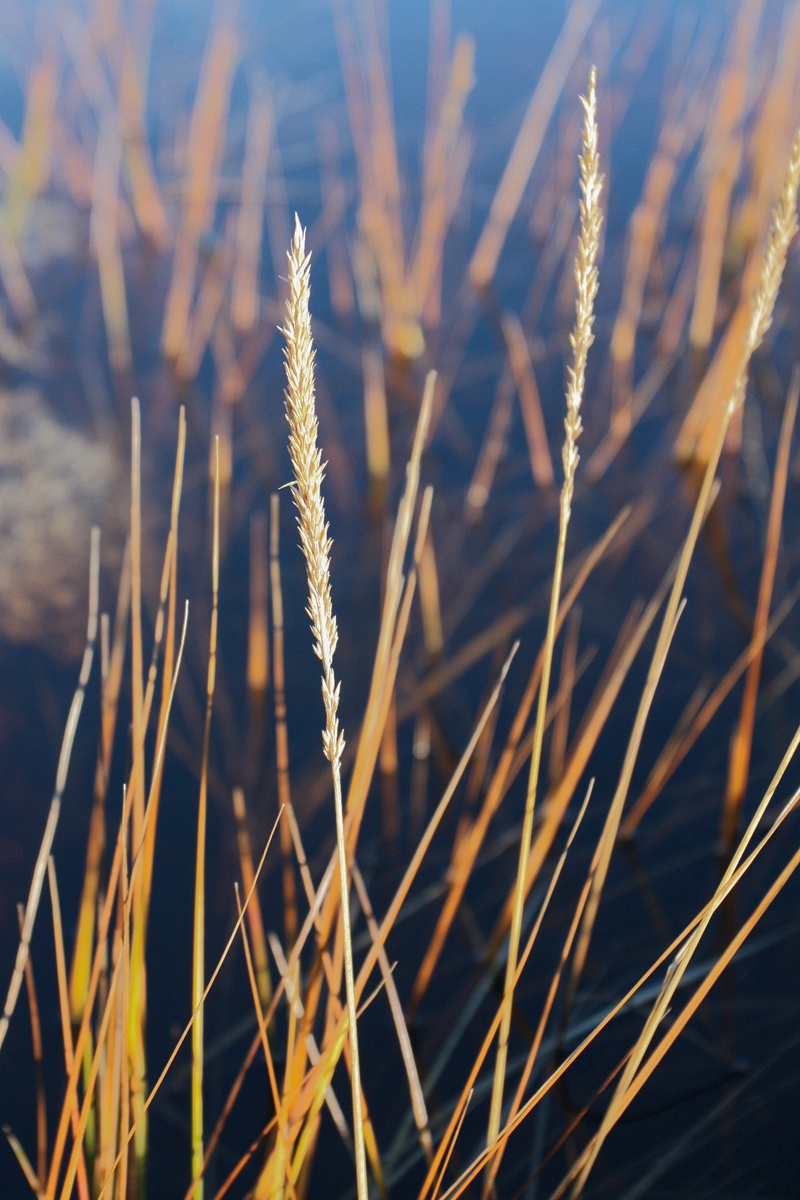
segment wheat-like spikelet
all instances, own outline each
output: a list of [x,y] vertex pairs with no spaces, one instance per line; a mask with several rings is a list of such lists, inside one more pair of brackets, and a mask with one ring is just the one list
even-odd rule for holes
[[789,245],[798,228],[797,199],[800,186],[800,128],[795,135],[782,189],[773,211],[771,227],[758,284],[753,295],[748,328],[744,340],[741,364],[729,402],[729,417],[744,403],[749,362],[769,329],[787,258]]
[[567,412],[565,419],[566,436],[562,451],[564,474],[561,502],[566,518],[570,517],[575,474],[579,458],[577,440],[582,430],[580,407],[583,395],[588,352],[593,342],[594,304],[598,287],[597,261],[602,217],[599,200],[602,187],[602,177],[599,172],[598,135],[596,116],[596,69],[591,70],[587,97],[580,97],[584,110],[583,150],[580,159],[581,186],[580,213],[580,233],[575,268],[577,291],[575,328],[570,334],[570,343],[574,355],[573,364],[568,367]]
[[323,742],[326,756],[332,763],[340,760],[345,743],[338,722],[339,685],[335,681],[333,658],[338,640],[338,630],[330,595],[330,551],[332,543],[326,519],[321,489],[324,473],[321,451],[317,444],[318,428],[315,400],[314,359],[309,307],[310,255],[305,254],[305,233],[296,217],[295,233],[289,257],[289,296],[286,303],[286,325],[281,329],[286,339],[285,361],[288,386],[285,392],[285,409],[290,431],[289,450],[295,477],[292,492],[298,515],[297,522],[308,575],[308,612],[315,641],[314,649],[323,666],[323,692],[326,720]]
[[289,448],[295,478],[292,488],[302,549],[306,560],[308,583],[308,613],[314,638],[314,649],[322,664],[322,688],[326,719],[323,740],[324,751],[332,767],[339,866],[340,896],[344,940],[345,979],[350,1041],[358,1200],[367,1200],[367,1185],[349,910],[349,884],[345,845],[340,763],[345,741],[338,722],[339,685],[334,676],[333,657],[339,636],[330,591],[330,550],[332,545],[321,490],[324,473],[321,451],[317,444],[318,426],[315,401],[314,352],[310,319],[310,257],[305,250],[305,234],[296,215],[294,236],[289,255],[289,295],[286,302],[286,320],[282,331],[286,339],[285,358],[287,381],[285,408],[290,431]]

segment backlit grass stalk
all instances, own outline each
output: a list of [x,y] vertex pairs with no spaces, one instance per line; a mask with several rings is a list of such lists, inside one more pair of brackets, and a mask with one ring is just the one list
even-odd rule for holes
[[344,829],[341,776],[341,759],[345,741],[338,722],[339,685],[335,678],[332,661],[339,635],[330,597],[330,539],[321,490],[324,468],[317,443],[318,423],[315,403],[314,356],[309,309],[310,283],[310,258],[305,251],[305,232],[296,216],[294,237],[289,255],[289,289],[285,320],[287,388],[285,394],[286,415],[290,430],[289,449],[295,477],[293,493],[302,548],[306,560],[309,590],[307,609],[314,638],[314,649],[323,667],[322,689],[326,720],[322,746],[332,770],[339,869],[341,915],[344,939],[345,979],[350,1045],[358,1200],[366,1200],[368,1192],[361,1099],[361,1088],[349,907],[349,884]]
[[581,185],[580,217],[581,229],[575,268],[577,292],[575,329],[569,336],[574,356],[568,371],[566,434],[562,455],[564,478],[560,501],[559,533],[550,602],[542,676],[539,691],[537,715],[520,849],[504,989],[504,1010],[500,1028],[487,1138],[490,1144],[498,1135],[500,1124],[515,980],[524,906],[526,869],[531,844],[535,803],[541,759],[549,685],[565,554],[566,540],[578,460],[577,440],[582,430],[580,414],[588,352],[593,340],[594,302],[598,284],[597,258],[602,217],[599,204],[602,180],[599,170],[596,113],[596,72],[592,68],[587,97],[581,99],[584,110],[583,150],[580,157]]

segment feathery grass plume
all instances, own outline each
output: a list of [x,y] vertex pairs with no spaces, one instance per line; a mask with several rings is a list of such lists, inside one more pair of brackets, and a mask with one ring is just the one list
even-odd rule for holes
[[536,722],[520,848],[504,988],[504,1010],[500,1027],[487,1137],[488,1144],[493,1143],[499,1134],[515,980],[521,932],[527,868],[532,836],[535,801],[540,767],[550,677],[565,553],[567,527],[570,519],[576,469],[579,459],[577,440],[582,430],[580,414],[588,352],[593,340],[593,310],[598,284],[597,258],[602,217],[599,201],[602,185],[597,144],[596,101],[596,70],[591,68],[587,97],[581,97],[584,113],[583,145],[580,157],[581,187],[580,214],[580,233],[575,268],[577,291],[575,328],[570,336],[574,363],[568,368],[566,434],[562,454],[564,477],[560,501],[560,521]]
[[308,613],[314,638],[314,649],[323,667],[322,691],[326,718],[322,748],[332,767],[339,866],[341,912],[344,938],[345,977],[351,1058],[354,1132],[359,1200],[367,1200],[367,1185],[350,924],[348,871],[345,844],[341,780],[341,759],[345,741],[338,722],[339,685],[334,676],[333,657],[339,637],[330,595],[330,539],[321,488],[325,468],[317,442],[318,426],[315,399],[314,358],[309,306],[310,255],[305,252],[305,233],[296,214],[293,242],[289,255],[289,295],[286,302],[286,321],[282,331],[286,339],[285,357],[286,373],[285,409],[290,431],[289,448],[295,480],[292,488],[302,549],[306,560],[308,581]]
[[800,127],[795,134],[782,189],[773,211],[771,227],[758,284],[752,299],[749,322],[744,340],[739,370],[728,405],[728,418],[744,403],[749,363],[771,325],[774,307],[781,282],[791,241],[798,228],[797,199],[800,186]]

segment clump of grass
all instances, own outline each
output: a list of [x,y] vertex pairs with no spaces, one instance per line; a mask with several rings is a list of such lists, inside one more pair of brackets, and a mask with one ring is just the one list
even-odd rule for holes
[[[210,1193],[209,1169],[253,1063],[262,1055],[273,1109],[216,1192],[302,1200],[319,1183],[312,1171],[324,1116],[353,1155],[358,1200],[368,1197],[368,1170],[382,1196],[424,1159],[418,1200],[461,1196],[478,1176],[501,1195],[500,1167],[513,1134],[666,963],[645,1027],[611,1072],[617,1082],[596,1134],[581,1146],[555,1194],[584,1189],[604,1141],[799,863],[796,853],[687,1000],[658,1045],[653,1043],[707,926],[794,808],[795,796],[757,844],[754,839],[800,739],[797,733],[712,895],[670,945],[569,1053],[557,1037],[546,1065],[542,1046],[558,1012],[563,1032],[582,977],[642,735],[679,617],[687,572],[709,503],[727,426],[742,408],[750,359],[768,330],[796,218],[800,136],[795,141],[730,393],[684,546],[648,605],[633,606],[572,744],[568,737],[570,699],[581,672],[575,606],[586,580],[611,543],[626,535],[624,513],[570,573],[565,544],[575,495],[588,352],[592,344],[601,221],[594,70],[583,109],[576,316],[571,341],[558,537],[545,636],[497,762],[492,749],[500,698],[514,653],[499,652],[485,702],[382,917],[358,861],[359,832],[378,767],[396,772],[399,668],[418,590],[428,656],[446,655],[448,632],[440,604],[440,571],[430,527],[432,489],[419,490],[423,450],[435,417],[436,375],[429,373],[386,565],[383,606],[370,686],[345,805],[342,777],[346,759],[334,662],[339,633],[331,597],[331,539],[325,510],[310,313],[310,257],[299,218],[291,245],[284,326],[291,483],[307,576],[307,612],[322,673],[323,749],[330,766],[337,849],[317,879],[291,805],[277,502],[273,501],[270,535],[275,717],[286,945],[264,929],[256,891],[266,850],[254,868],[244,786],[232,789],[244,892],[225,951],[205,978],[205,831],[217,645],[222,447],[215,451],[211,618],[196,851],[193,991],[190,1020],[152,1088],[146,1078],[145,1017],[159,1006],[146,978],[146,932],[167,727],[176,684],[177,525],[185,430],[183,422],[149,673],[145,679],[138,408],[134,406],[131,564],[114,634],[115,667],[103,671],[103,723],[90,850],[69,990],[54,871],[50,865],[67,1086],[51,1153],[41,1123],[35,1171],[16,1138],[11,1146],[35,1194],[124,1199],[145,1186],[148,1112],[185,1040],[192,1042],[190,1195]],[[383,336],[389,349],[411,359],[421,348],[420,331],[440,321],[442,248],[454,201],[444,184],[460,181],[462,111],[472,80],[472,44],[459,43],[430,144],[417,249],[406,257],[387,79],[379,75],[378,29],[365,9],[376,113],[369,117],[358,152],[367,224],[383,293]],[[569,920],[510,1102],[509,1047],[521,981],[573,848],[592,787],[579,796],[580,782],[625,678],[666,597],[666,610],[612,801]],[[528,764],[528,776],[516,871],[450,1042],[424,1077],[406,1022],[425,998],[446,938],[476,873],[479,851],[514,779]],[[194,240],[213,214],[235,51],[229,30],[215,32],[190,138],[191,166],[163,331],[168,356],[202,355],[227,285],[224,252],[214,253],[192,316],[200,265]],[[531,106],[471,265],[474,285],[489,283],[565,76],[597,9],[597,0],[576,3]],[[257,1028],[210,1137],[206,1129],[204,1006],[226,954],[241,935]],[[462,812],[436,928],[413,937],[421,962],[405,1013],[386,944],[411,912],[412,888],[470,767],[469,790],[485,792],[479,813]],[[358,1021],[386,1000],[397,1040],[411,1113],[393,1148],[382,1146],[369,1114],[385,1097],[362,1086]],[[264,101],[254,114],[238,238],[232,322],[242,336],[254,326],[254,279],[245,251],[260,252],[258,175],[268,152],[272,120]],[[132,763],[110,865],[104,871],[105,799],[128,604],[132,615]],[[76,716],[69,724],[51,815],[35,871],[9,1000],[0,1023],[0,1047],[30,963],[29,952]],[[248,681],[260,704],[268,687],[266,564],[256,559]],[[523,322],[505,313],[500,323],[530,432],[536,390]],[[759,658],[765,639],[779,523],[774,514],[755,630],[742,737],[749,742]],[[162,699],[148,790],[145,751],[163,640]],[[460,1073],[441,1113],[428,1106],[444,1062]],[[528,899],[573,809],[578,809],[540,899]],[[351,935],[350,881],[367,929],[357,972]],[[568,616],[571,624],[558,693],[549,697],[556,641]],[[773,515],[785,486],[794,395],[782,438]],[[337,1069],[343,1057],[352,1083],[352,1128],[337,1096]],[[547,724],[557,727],[549,790],[539,799]],[[432,671],[402,714],[423,712],[437,685]],[[507,945],[503,996],[493,1004],[491,986],[498,958]],[[373,343],[366,361],[384,399],[381,349]],[[464,1066],[452,1048],[463,1032],[480,1047]],[[482,1134],[477,1150],[463,1145],[476,1108]],[[654,244],[647,243],[635,287],[644,290]],[[219,365],[239,369],[225,348],[215,325]],[[265,944],[277,964],[277,985],[271,987]],[[92,658],[88,648],[78,695],[86,688]],[[388,451],[381,433],[380,476],[388,470]],[[545,486],[553,477],[546,467],[533,475]],[[92,600],[89,647],[98,620]],[[739,797],[748,770],[737,766]]]

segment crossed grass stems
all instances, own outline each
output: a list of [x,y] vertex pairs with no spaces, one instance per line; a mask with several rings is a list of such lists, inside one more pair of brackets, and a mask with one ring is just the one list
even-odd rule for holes
[[[204,1174],[255,1054],[263,1053],[275,1115],[215,1194],[227,1195],[254,1160],[260,1162],[253,1197],[305,1195],[324,1108],[353,1152],[358,1200],[367,1200],[370,1174],[381,1190],[389,1186],[369,1113],[378,1098],[361,1088],[357,1014],[385,991],[404,1062],[416,1135],[426,1168],[419,1199],[461,1196],[476,1178],[485,1197],[495,1186],[510,1136],[610,1023],[647,986],[656,993],[641,1032],[611,1077],[616,1080],[599,1127],[587,1140],[553,1196],[581,1194],[606,1138],[800,863],[798,850],[665,1028],[663,1018],[683,984],[707,926],[794,807],[795,796],[758,836],[800,738],[798,730],[739,842],[735,841],[748,767],[760,660],[766,638],[798,385],[795,377],[782,428],[754,637],[740,669],[748,675],[723,826],[732,853],[709,901],[651,967],[531,1093],[529,1088],[560,991],[568,1011],[580,983],[644,728],[678,621],[690,561],[713,495],[723,444],[744,403],[750,359],[768,331],[796,220],[800,135],[796,137],[749,310],[733,387],[714,433],[690,527],[676,560],[650,604],[623,630],[603,686],[562,779],[549,794],[535,826],[544,731],[551,714],[550,679],[555,642],[587,577],[616,534],[619,523],[597,544],[563,597],[562,580],[578,453],[586,361],[591,346],[600,226],[595,77],[592,73],[584,107],[576,315],[568,380],[559,529],[546,636],[480,813],[457,846],[438,923],[421,961],[408,1008],[415,1011],[428,988],[487,830],[503,796],[533,703],[537,699],[517,871],[489,947],[491,956],[507,946],[503,995],[443,1130],[432,1128],[386,946],[436,831],[493,715],[517,647],[510,654],[382,921],[374,913],[357,862],[358,835],[390,712],[401,651],[418,585],[431,508],[431,489],[420,492],[420,464],[433,409],[435,378],[428,377],[393,533],[370,689],[347,792],[342,783],[343,732],[338,721],[339,686],[333,663],[338,635],[331,594],[329,532],[324,509],[310,318],[310,260],[298,220],[289,256],[289,295],[284,324],[292,488],[308,580],[308,613],[322,673],[323,749],[332,773],[337,848],[320,883],[311,878],[288,782],[280,573],[274,502],[272,556],[274,670],[282,809],[272,835],[280,831],[289,944],[266,932],[256,886],[272,837],[255,865],[242,792],[234,796],[242,874],[239,917],[211,974],[205,967],[205,871],[209,741],[215,689],[219,575],[219,449],[215,457],[212,604],[196,852],[192,1017],[153,1087],[148,1087],[145,1051],[146,933],[167,728],[183,651],[188,610],[179,636],[176,563],[186,424],[181,416],[171,512],[150,667],[144,672],[139,410],[133,405],[131,532],[112,639],[97,610],[98,543],[93,538],[91,600],[85,656],[63,744],[51,809],[21,925],[20,947],[0,1026],[1,1046],[24,982],[36,1027],[36,996],[28,947],[45,881],[51,897],[67,1083],[50,1157],[41,1142],[35,1167],[11,1131],[6,1133],[34,1194],[47,1197],[125,1196],[146,1186],[148,1110],[185,1040],[191,1043],[192,1182],[186,1196],[204,1196]],[[631,663],[662,608],[659,632],[613,795],[514,1094],[508,1102],[508,1048],[514,996],[591,796],[575,794],[579,779]],[[104,653],[100,751],[82,900],[71,970],[67,966],[52,849],[72,744],[100,630]],[[203,1086],[205,1001],[236,938],[242,939],[258,1031],[215,1129],[207,1136]],[[108,875],[100,879],[105,840],[105,778],[113,741],[129,617],[133,684],[132,764]],[[475,1087],[491,1077],[485,1146],[455,1179],[450,1163]],[[523,946],[522,937],[526,902],[577,800],[577,809]],[[353,959],[349,898],[354,888],[371,938],[360,966]],[[352,1125],[344,1115],[332,1083],[341,1058],[351,1081]],[[272,1042],[278,1005],[286,1005],[285,1065],[280,1079]],[[156,750],[146,783],[145,739],[156,704]],[[294,857],[308,908],[301,924],[294,892]],[[303,972],[301,953],[313,947],[312,966]],[[279,971],[273,986],[267,944]]]

